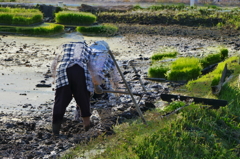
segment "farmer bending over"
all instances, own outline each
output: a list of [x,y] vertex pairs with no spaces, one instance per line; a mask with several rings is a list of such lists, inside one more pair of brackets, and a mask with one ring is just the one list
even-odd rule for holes
[[56,84],[55,101],[53,109],[52,124],[52,130],[55,135],[58,135],[61,127],[62,120],[66,110],[66,108],[74,97],[75,100],[80,109],[81,114],[80,114],[83,120],[83,125],[86,131],[90,128],[90,118],[91,114],[90,109],[90,95],[94,93],[94,88],[90,74],[88,70],[88,64],[90,57],[92,53],[91,49],[87,45],[84,40],[77,42],[71,42],[62,46],[62,50],[60,54],[56,56],[52,64],[51,69],[52,74],[55,79],[56,76]]
[[[114,62],[109,53],[110,49],[108,43],[102,40],[100,41],[95,41],[90,47],[92,51],[92,55],[90,56],[90,60],[88,65],[88,69],[91,75],[93,83],[94,83],[95,93],[94,95],[99,94],[99,95],[103,95],[102,88],[109,90],[115,89],[118,87],[118,83],[120,79],[117,69]],[[77,105],[77,110],[75,113],[75,120],[79,120],[80,115],[79,117],[80,112],[79,108]],[[108,99],[110,98],[114,99],[115,97],[114,95],[109,93],[108,95],[107,93]]]

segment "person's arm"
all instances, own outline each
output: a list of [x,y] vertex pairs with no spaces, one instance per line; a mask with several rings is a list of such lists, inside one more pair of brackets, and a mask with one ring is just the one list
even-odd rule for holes
[[61,53],[57,53],[54,58],[51,65],[50,70],[53,78],[55,81],[56,76],[56,72],[59,61],[60,63]]

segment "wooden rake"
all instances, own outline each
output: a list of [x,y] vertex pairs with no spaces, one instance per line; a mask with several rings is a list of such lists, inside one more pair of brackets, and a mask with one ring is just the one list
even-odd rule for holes
[[[130,88],[123,74],[120,69],[120,68],[117,63],[114,56],[111,51],[110,49],[109,52],[108,52],[113,60],[123,81],[127,89],[127,91],[119,91],[107,90],[103,90],[103,92],[108,93],[113,93],[128,94],[130,95],[135,106],[137,111],[143,122],[143,123],[147,125],[145,118],[144,118],[139,106],[135,99],[133,95],[143,96],[142,95],[141,93],[133,93]],[[139,80],[143,88],[144,92],[146,92],[146,90],[140,78],[139,79]],[[135,73],[137,74],[137,71],[133,65],[130,65],[133,67]],[[130,63],[131,64],[131,60]]]

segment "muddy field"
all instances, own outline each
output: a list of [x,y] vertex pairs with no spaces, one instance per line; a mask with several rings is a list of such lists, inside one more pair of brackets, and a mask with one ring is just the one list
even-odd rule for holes
[[[130,96],[121,94],[117,100],[110,101],[104,98],[100,98],[96,100],[92,99],[92,115],[91,119],[94,125],[89,131],[84,132],[81,120],[74,120],[75,101],[71,102],[66,112],[60,137],[54,137],[51,132],[51,117],[54,95],[54,85],[49,85],[53,82],[49,71],[49,67],[56,51],[61,44],[70,41],[76,41],[82,38],[86,40],[89,45],[96,40],[106,40],[109,44],[121,69],[134,92],[144,92],[131,67],[126,65],[130,59],[139,64],[136,67],[141,77],[146,76],[149,63],[149,58],[153,52],[163,46],[171,46],[176,48],[180,54],[179,56],[202,56],[204,50],[210,46],[215,47],[222,45],[228,47],[230,56],[238,54],[239,46],[238,37],[239,33],[225,30],[221,31],[213,29],[196,28],[192,28],[177,26],[155,26],[158,27],[164,27],[164,31],[153,34],[143,27],[141,29],[145,30],[145,34],[131,34],[136,31],[136,27],[132,26],[122,26],[118,35],[110,38],[82,36],[74,32],[52,37],[31,37],[8,35],[1,35],[0,40],[0,65],[1,69],[0,73],[1,85],[0,96],[1,94],[0,107],[0,158],[53,158],[60,155],[70,148],[75,146],[79,142],[87,141],[92,138],[104,133],[108,135],[114,133],[111,128],[116,122],[120,123],[127,119],[135,118],[138,114]],[[159,95],[163,92],[170,92],[175,83],[160,83],[149,81],[143,79],[144,86],[150,94],[143,96],[141,100],[136,95],[136,101],[138,101],[142,111],[161,106],[153,103],[159,99]],[[45,87],[37,87],[45,85]]]

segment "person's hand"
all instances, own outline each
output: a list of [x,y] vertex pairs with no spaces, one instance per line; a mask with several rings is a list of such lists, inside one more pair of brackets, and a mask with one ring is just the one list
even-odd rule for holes
[[94,85],[94,92],[97,94],[102,94],[103,92],[102,87],[101,89],[100,85]]

